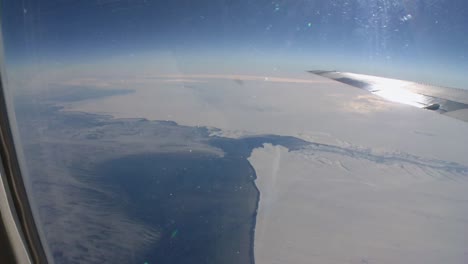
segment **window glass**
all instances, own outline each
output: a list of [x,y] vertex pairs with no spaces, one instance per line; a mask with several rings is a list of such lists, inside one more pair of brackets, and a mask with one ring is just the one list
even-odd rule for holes
[[1,11],[6,86],[12,97],[20,142],[16,146],[23,154],[23,174],[28,183],[29,195],[47,249],[56,263],[468,263],[468,75],[468,2],[460,0],[410,0],[256,1],[46,0],[21,1],[3,0]]

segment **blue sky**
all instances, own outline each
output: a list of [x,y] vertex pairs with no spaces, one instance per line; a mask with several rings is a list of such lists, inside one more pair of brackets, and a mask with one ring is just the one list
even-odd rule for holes
[[468,54],[468,2],[461,0],[448,0],[404,1],[400,0],[312,1],[258,1],[249,0],[227,1],[204,1],[98,0],[22,0],[8,0],[3,2],[2,20],[7,64],[16,67],[28,67],[35,64],[44,67],[75,67],[79,65],[99,65],[109,68],[126,63],[129,57],[133,58],[132,65],[136,67],[158,62],[158,53],[169,53],[177,61],[181,72],[199,71],[209,73],[224,67],[232,73],[248,73],[256,67],[277,68],[286,71],[294,71],[316,69],[333,69],[394,77],[463,88],[467,88]]

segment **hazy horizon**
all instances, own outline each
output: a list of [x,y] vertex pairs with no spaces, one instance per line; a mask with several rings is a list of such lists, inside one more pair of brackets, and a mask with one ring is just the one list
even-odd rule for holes
[[322,1],[239,1],[235,3],[216,1],[191,3],[187,1],[110,1],[86,2],[41,0],[28,3],[15,2],[11,1],[3,4],[3,26],[5,57],[10,70],[20,74],[42,73],[48,76],[58,76],[68,72],[106,76],[113,75],[120,76],[143,72],[154,74],[175,73],[191,74],[196,73],[245,74],[261,72],[279,72],[282,76],[288,73],[318,69],[347,71],[415,81],[450,87],[465,88],[468,78],[465,73],[468,69],[468,31],[464,25],[468,24],[467,12],[468,4],[463,1]]

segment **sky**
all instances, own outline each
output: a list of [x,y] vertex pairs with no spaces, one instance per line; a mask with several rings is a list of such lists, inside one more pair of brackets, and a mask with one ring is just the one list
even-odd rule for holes
[[36,73],[65,71],[86,74],[92,70],[95,74],[104,73],[119,75],[152,69],[164,71],[169,62],[178,73],[212,73],[249,74],[261,69],[283,72],[289,72],[321,69],[346,71],[390,77],[468,89],[468,2],[461,0],[378,0],[284,1],[245,0],[229,1],[224,0],[202,1],[176,0],[165,1],[139,0],[7,0],[2,2],[2,26],[7,69]]

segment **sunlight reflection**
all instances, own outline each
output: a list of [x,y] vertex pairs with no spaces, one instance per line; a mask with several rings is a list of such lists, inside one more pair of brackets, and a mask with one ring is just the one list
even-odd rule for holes
[[421,108],[425,107],[427,103],[424,103],[427,101],[425,96],[411,92],[407,90],[395,87],[375,87],[377,88],[374,94],[384,98],[390,101],[409,105]]
[[383,98],[390,101],[410,105],[415,107],[422,108],[426,107],[431,103],[431,99],[427,96],[413,92],[405,87],[408,85],[408,82],[400,80],[389,79],[380,77],[371,76],[355,74],[346,74],[349,76],[354,78],[358,78],[365,81],[371,86],[364,88],[374,94]]

